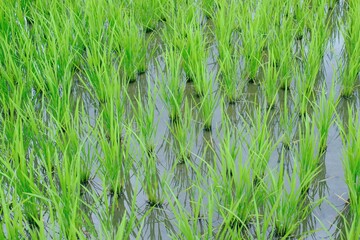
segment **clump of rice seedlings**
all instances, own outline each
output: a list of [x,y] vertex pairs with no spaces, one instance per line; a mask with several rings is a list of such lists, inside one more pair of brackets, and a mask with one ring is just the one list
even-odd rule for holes
[[263,67],[263,77],[262,88],[265,94],[265,98],[266,100],[267,106],[269,109],[273,108],[276,100],[278,89],[278,84],[279,74],[280,72],[278,68],[277,70],[276,64],[276,60],[272,50],[271,49],[268,53],[268,61]]
[[274,175],[272,171],[269,172],[271,186],[268,191],[269,201],[268,209],[273,217],[275,231],[275,235],[283,239],[286,239],[291,237],[295,237],[295,234],[303,220],[307,218],[311,213],[314,207],[322,201],[314,203],[308,203],[306,197],[303,196],[302,188],[298,186],[297,170],[297,163],[294,163],[294,168],[291,175],[284,172],[284,159],[282,154],[280,165],[280,169],[277,175]]
[[221,59],[219,59],[219,64],[220,66],[218,80],[219,78],[220,85],[227,99],[230,104],[234,104],[238,100],[239,100],[244,91],[245,85],[246,85],[246,81],[241,80],[239,76],[239,70],[240,54],[236,53],[234,57],[229,49],[224,49],[224,57]]
[[347,17],[341,29],[344,38],[345,46],[345,68],[341,77],[341,96],[345,97],[349,97],[353,94],[356,87],[358,83],[360,68],[360,24],[358,24],[357,19],[360,14],[360,3],[356,1],[350,1],[348,4],[349,10],[348,8]]
[[213,92],[213,84],[211,83],[207,86],[205,95],[201,98],[199,105],[200,110],[203,123],[203,129],[206,131],[211,131],[212,129],[212,122],[215,109],[216,106],[218,102],[218,97],[217,93]]
[[154,31],[156,28],[157,24],[161,18],[160,14],[162,9],[162,5],[161,7],[162,2],[159,0],[139,0],[141,1],[136,1],[132,2],[132,12],[133,10],[135,14],[134,16],[138,23],[140,23],[144,30],[148,33]]
[[[224,219],[219,234],[224,238],[233,232],[242,232],[248,228],[248,225],[256,211],[255,209],[254,200],[258,194],[258,188],[254,188],[251,178],[251,168],[247,161],[247,164],[243,165],[240,163],[235,166],[232,170],[234,175],[229,177],[229,173],[222,177],[222,182],[220,182],[218,191],[220,208],[220,213]],[[223,161],[227,161],[224,158]]]
[[262,25],[261,20],[260,11],[255,10],[255,16],[253,17],[254,13],[244,6],[239,8],[240,10],[238,19],[241,30],[240,36],[241,40],[241,52],[244,57],[244,68],[243,70],[245,75],[244,77],[251,83],[256,82],[258,71],[261,64],[262,57],[263,53],[262,52],[266,42],[266,36],[261,35],[262,31],[261,29]]
[[194,83],[197,94],[201,96],[203,94],[202,87],[207,83],[206,81],[208,76],[207,69],[207,64],[208,50],[206,44],[206,39],[203,32],[202,28],[196,25],[196,23],[194,22],[186,28],[186,42],[184,42],[184,47],[182,53],[184,63],[183,67],[188,80],[189,82],[193,81]]
[[314,118],[316,126],[320,134],[319,152],[320,154],[326,151],[327,145],[327,143],[328,133],[331,126],[334,122],[334,118],[333,118],[335,111],[336,107],[335,92],[335,87],[334,82],[333,82],[330,88],[328,96],[326,96],[326,90],[324,86],[322,89],[321,94],[319,102],[316,106],[316,110],[314,112]]
[[143,165],[143,171],[144,176],[143,183],[143,187],[148,199],[148,204],[151,206],[161,206],[163,202],[164,201],[162,196],[161,195],[162,188],[162,184],[161,180],[158,175],[156,164],[157,162],[157,158],[155,154],[150,154],[150,155],[147,153],[142,155],[142,157],[141,161]]
[[312,182],[317,175],[320,168],[318,144],[318,136],[317,136],[314,128],[315,124],[311,123],[311,119],[307,116],[304,120],[304,127],[299,126],[299,134],[298,151],[296,155],[296,159],[298,166],[301,191],[304,193],[308,192],[309,189]]
[[[2,171],[0,180],[1,186],[3,186],[0,190],[0,208],[2,227],[0,231],[0,236],[4,239],[8,238],[9,239],[16,239],[20,237],[26,238],[27,236],[23,224],[18,224],[23,221],[24,217],[22,210],[21,202],[14,200],[16,199],[11,199],[9,188],[4,187],[7,186],[5,178],[9,177]],[[4,162],[5,159],[0,158],[1,162]]]
[[[99,153],[100,165],[100,169],[104,178],[104,182],[108,187],[110,193],[115,195],[121,193],[128,175],[128,172],[131,166],[131,157],[129,151],[129,134],[126,130],[124,138],[122,136],[122,132],[125,127],[123,126],[124,122],[118,122],[115,103],[111,101],[108,107],[109,112],[103,111],[98,120],[98,124],[99,130],[97,131],[99,138],[99,144],[101,148],[101,152]],[[110,128],[105,130],[102,126],[106,125],[109,124]],[[106,121],[110,121],[107,124]]]
[[123,13],[122,15],[121,26],[116,29],[116,37],[119,42],[119,51],[122,55],[121,67],[125,78],[129,82],[134,82],[138,73],[146,72],[147,66],[146,58],[147,52],[147,47],[150,40],[146,40],[144,31],[142,31],[135,21],[134,17],[128,13]]
[[214,31],[215,37],[217,41],[217,46],[219,53],[219,61],[223,60],[227,57],[227,53],[230,52],[230,54],[234,53],[234,44],[232,40],[233,33],[236,28],[237,20],[237,7],[236,2],[232,0],[229,2],[225,0],[217,1],[218,10],[214,18]]
[[14,192],[18,197],[22,203],[23,216],[31,228],[37,228],[37,223],[40,217],[39,214],[39,207],[41,199],[37,196],[40,196],[40,191],[38,185],[37,175],[38,175],[35,163],[35,156],[30,149],[30,143],[25,134],[32,134],[27,129],[22,119],[18,117],[13,130],[14,132],[9,146],[11,150],[11,156],[10,154],[11,161],[7,162],[3,162],[4,166],[4,170],[8,173],[9,180],[13,181]]
[[[97,236],[102,239],[127,239],[131,236],[135,235],[135,229],[138,231],[136,235],[137,238],[140,238],[142,232],[142,228],[143,222],[144,217],[140,219],[137,218],[136,199],[135,197],[131,198],[131,202],[129,204],[129,210],[122,209],[121,216],[115,216],[119,213],[115,212],[120,208],[124,208],[119,203],[119,201],[111,201],[115,198],[109,198],[105,190],[100,196],[95,196],[91,192],[91,195],[94,200],[95,204],[93,206],[89,206],[93,212],[97,215],[100,223],[99,229],[97,232]],[[136,184],[135,192],[137,192],[137,186]],[[124,202],[124,199],[120,200]],[[121,198],[124,198],[122,195]]]
[[[273,66],[277,68],[279,73],[278,72],[279,77],[278,82],[279,80],[280,89],[289,89],[292,81],[292,71],[293,67],[290,65],[294,62],[293,48],[294,40],[293,36],[295,32],[292,19],[289,17],[282,16],[281,21],[281,25],[276,25],[270,30],[269,48],[271,49],[274,60]],[[284,11],[289,11],[288,9]]]
[[[86,65],[84,68],[84,78],[81,74],[79,77],[85,87],[92,96],[93,98],[98,100],[102,104],[106,103],[111,98],[119,91],[120,83],[120,75],[119,66],[113,63],[113,59],[111,49],[113,45],[114,39],[115,36],[112,35],[107,44],[103,44],[101,41],[93,40],[87,47],[87,52]],[[122,59],[119,59],[119,62],[122,62]]]
[[217,1],[215,0],[201,0],[201,2],[200,4],[204,14],[207,18],[213,18],[214,14],[216,11]]
[[280,121],[279,123],[283,131],[282,139],[282,143],[285,149],[290,149],[290,148],[294,134],[294,128],[296,119],[296,115],[291,113],[289,108],[288,105],[288,90],[285,90],[284,102],[284,106],[280,113]]
[[[168,2],[170,6],[166,14],[166,26],[162,32],[163,37],[167,46],[171,48],[176,48],[174,49],[180,50],[184,48],[188,41],[187,36],[188,38],[187,30],[190,25],[198,25],[200,21],[200,17],[198,11],[195,4],[192,4],[187,1],[182,0],[180,1],[172,2]],[[181,11],[177,10],[181,9]]]
[[295,106],[300,117],[305,117],[308,112],[311,99],[313,93],[313,89],[312,88],[308,88],[308,86],[304,80],[303,80],[306,76],[300,72],[302,71],[298,69],[297,68],[294,72],[296,77],[295,94],[294,92],[291,93],[296,95],[294,97],[293,95]]
[[[67,154],[64,154],[60,160],[59,156],[54,156],[53,162],[56,167],[56,171],[57,179],[49,178],[49,184],[46,190],[49,196],[48,208],[49,212],[50,222],[56,223],[59,229],[59,237],[70,239],[80,237],[82,236],[82,232],[80,229],[84,222],[86,222],[86,217],[80,210],[80,175],[79,173],[81,168],[79,155],[69,158]],[[65,147],[64,152],[66,153],[68,147]]]
[[176,122],[179,118],[181,114],[181,109],[184,96],[185,86],[185,82],[182,77],[182,72],[181,63],[182,59],[179,53],[175,50],[171,48],[166,48],[165,55],[164,60],[165,58],[165,72],[162,76],[162,80],[159,84],[160,93],[163,100],[168,110],[171,121]]
[[157,128],[157,124],[155,121],[155,112],[157,92],[157,88],[155,87],[152,88],[148,79],[147,94],[144,104],[144,98],[141,97],[140,90],[136,100],[136,104],[137,105],[133,106],[135,120],[137,124],[137,127],[139,132],[139,136],[142,140],[146,146],[146,150],[150,153],[154,151],[156,146],[155,139]]
[[[303,53],[305,56],[305,60],[303,64],[303,72],[304,76],[302,81],[305,81],[306,91],[310,94],[313,90],[316,84],[318,77],[319,72],[321,68],[328,36],[328,32],[322,28],[328,27],[318,22],[321,20],[313,22],[314,25],[311,30],[311,35],[310,39],[307,54]],[[321,29],[317,26],[320,25]]]
[[[235,170],[236,166],[239,162],[239,159],[241,159],[242,150],[243,149],[236,144],[240,141],[234,136],[235,134],[229,129],[233,127],[230,125],[230,120],[229,120],[227,115],[224,111],[224,104],[222,104],[222,111],[224,116],[225,116],[222,122],[223,135],[221,138],[219,146],[220,152],[221,165],[222,169],[221,174],[223,178],[227,178],[231,179],[234,175],[233,171]],[[235,130],[237,130],[236,127]]]
[[349,192],[349,200],[351,211],[354,215],[360,216],[360,160],[359,162],[360,154],[360,127],[359,114],[357,113],[353,117],[353,109],[350,107],[348,107],[349,116],[347,126],[347,132],[345,132],[345,128],[344,123],[339,125],[341,130],[341,134],[344,147],[343,148],[343,155],[342,159],[346,184],[347,184]]
[[179,120],[172,125],[171,126],[172,131],[177,144],[178,154],[178,159],[179,163],[182,163],[190,159],[192,152],[192,148],[194,145],[194,132],[191,128],[192,126],[191,121],[192,123],[192,110],[186,98],[184,105],[183,111],[181,116],[180,116]]
[[255,184],[256,184],[263,179],[270,157],[272,153],[276,148],[277,144],[274,140],[270,130],[269,129],[270,111],[266,110],[264,113],[258,105],[254,111],[254,118],[250,118],[250,123],[248,123],[246,127],[249,132],[249,139],[247,143],[249,153],[248,157],[248,161],[250,165],[253,172],[253,176],[252,178]]

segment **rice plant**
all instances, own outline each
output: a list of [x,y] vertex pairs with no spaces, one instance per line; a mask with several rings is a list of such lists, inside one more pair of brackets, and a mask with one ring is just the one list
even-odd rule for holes
[[240,60],[239,58],[240,54],[235,53],[234,57],[229,49],[224,49],[223,55],[224,55],[222,59],[219,59],[219,64],[220,66],[218,80],[219,78],[220,85],[229,103],[232,104],[239,100],[244,92],[246,81],[242,80],[239,76]]
[[183,163],[190,159],[192,154],[192,149],[194,145],[195,136],[191,130],[192,126],[192,113],[189,102],[185,100],[182,114],[178,121],[171,125],[171,129],[173,134],[176,141],[177,155],[178,161],[179,163]]
[[353,94],[355,89],[358,84],[358,79],[360,68],[359,48],[360,44],[360,36],[359,34],[360,30],[360,26],[356,20],[360,13],[360,4],[355,1],[351,1],[347,4],[349,8],[347,13],[346,22],[341,29],[344,38],[345,46],[345,60],[344,60],[346,64],[343,71],[343,74],[340,76],[342,89],[340,94],[344,97],[349,97]]
[[304,127],[300,126],[299,134],[298,151],[296,155],[296,159],[298,166],[300,186],[302,192],[307,193],[314,178],[318,173],[320,168],[319,155],[318,137],[315,131],[315,123],[308,117],[306,117]]
[[262,113],[262,109],[259,107],[254,108],[254,118],[250,118],[250,122],[248,123],[246,127],[249,132],[249,137],[247,141],[247,145],[249,153],[248,157],[248,161],[253,171],[252,179],[256,184],[263,179],[270,157],[272,153],[275,149],[278,143],[274,141],[273,137],[269,129],[268,122],[271,117],[269,109]]
[[239,8],[239,23],[241,30],[241,52],[244,58],[244,78],[251,82],[257,82],[257,77],[258,71],[261,65],[262,57],[262,50],[265,45],[266,41],[266,36],[262,35],[262,27],[261,16],[259,9],[254,9],[255,13],[255,17],[253,19],[253,14],[245,5]]
[[141,30],[137,24],[132,16],[133,13],[128,13],[124,12],[120,15],[123,19],[121,21],[122,24],[116,29],[115,35],[118,39],[119,43],[118,51],[121,52],[122,56],[121,67],[125,78],[129,82],[134,82],[138,73],[146,72],[147,66],[147,47],[150,41],[145,38],[145,32]]
[[236,28],[237,20],[237,5],[235,1],[227,1],[221,0],[217,2],[217,6],[218,10],[215,15],[214,22],[215,26],[214,33],[217,41],[217,45],[219,53],[219,59],[220,61],[224,60],[227,56],[228,52],[230,52],[230,54],[234,53],[234,47],[233,34]]
[[273,108],[275,104],[276,99],[278,90],[278,84],[280,71],[276,68],[276,61],[274,56],[273,51],[269,51],[268,56],[268,61],[263,68],[265,69],[263,70],[264,78],[262,83],[262,87],[265,94],[266,103],[268,108]]
[[201,117],[203,122],[203,129],[206,131],[211,131],[212,129],[212,122],[216,105],[218,104],[217,94],[213,92],[213,90],[212,83],[210,83],[207,88],[207,90],[203,97],[201,99],[199,105],[199,109],[201,113]]
[[302,187],[298,186],[297,177],[298,166],[295,162],[293,171],[290,176],[284,172],[283,160],[283,155],[282,155],[279,172],[275,175],[270,171],[270,182],[271,186],[269,192],[269,204],[270,212],[273,212],[273,218],[275,230],[275,236],[283,238],[295,237],[299,227],[305,218],[310,215],[313,208],[319,204],[322,200],[312,203],[308,203],[306,197],[303,196]]
[[321,94],[318,105],[316,105],[316,109],[314,112],[314,117],[315,123],[320,135],[319,153],[323,153],[326,150],[327,146],[327,142],[329,130],[331,126],[334,122],[334,118],[333,118],[335,111],[336,107],[335,94],[335,87],[334,82],[330,87],[329,92],[327,97],[326,95],[326,91],[324,87],[323,88],[321,92]]
[[[185,86],[185,81],[182,80],[181,56],[177,51],[171,48],[166,48],[165,55],[164,60],[165,58],[165,73],[161,75],[161,80],[159,88],[160,90],[161,96],[168,110],[169,114],[170,120],[176,122],[179,118],[181,114],[181,109],[184,96]],[[159,71],[163,72],[159,65]],[[157,64],[160,65],[160,63]]]
[[[349,115],[348,122],[340,124],[341,134],[343,142],[343,155],[342,159],[345,177],[345,181],[348,187],[349,193],[349,199],[351,211],[355,216],[360,216],[360,204],[359,200],[360,190],[360,179],[359,172],[360,164],[358,160],[360,155],[360,151],[359,146],[360,142],[359,115],[357,112],[354,116],[353,113],[353,109],[349,109]],[[347,132],[345,129],[344,124],[347,124]]]
[[150,82],[148,81],[147,91],[147,95],[145,101],[143,97],[142,98],[140,94],[140,90],[136,101],[136,105],[133,105],[134,115],[137,126],[139,132],[139,136],[146,145],[146,149],[149,153],[154,151],[156,146],[155,137],[156,137],[157,127],[158,123],[155,120],[156,103],[157,91],[156,87],[151,88]]

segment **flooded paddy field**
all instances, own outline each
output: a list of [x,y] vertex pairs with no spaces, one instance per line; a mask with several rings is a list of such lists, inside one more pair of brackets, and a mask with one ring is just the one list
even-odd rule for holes
[[360,15],[360,2],[353,0],[259,0],[255,1],[215,0],[138,0],[134,1],[88,0],[78,1],[16,1],[0,2],[0,207],[0,239],[360,239],[360,126],[359,117],[360,25],[357,20]]

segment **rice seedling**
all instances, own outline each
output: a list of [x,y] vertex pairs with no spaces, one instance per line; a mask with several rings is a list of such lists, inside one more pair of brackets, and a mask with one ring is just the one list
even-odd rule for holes
[[206,46],[206,39],[203,33],[203,29],[195,25],[196,23],[194,22],[186,28],[186,42],[184,42],[184,47],[182,53],[184,63],[183,67],[188,80],[189,82],[193,81],[194,83],[197,94],[201,96],[204,93],[202,89],[207,82],[206,80],[208,79],[207,64],[208,50]]
[[194,143],[195,137],[193,131],[191,131],[192,125],[192,111],[189,103],[186,98],[184,105],[184,106],[182,114],[178,121],[171,125],[171,130],[176,140],[177,154],[178,161],[179,163],[183,163],[191,158],[192,150]]
[[319,152],[321,154],[326,150],[327,146],[327,141],[329,130],[331,126],[334,122],[334,118],[333,118],[335,111],[336,107],[335,96],[335,88],[334,81],[331,86],[327,97],[326,94],[326,90],[324,86],[322,89],[321,94],[318,105],[316,105],[316,109],[314,112],[314,117],[315,123],[320,135]]
[[240,35],[241,41],[241,52],[244,57],[244,78],[248,80],[251,83],[256,82],[259,68],[261,65],[262,57],[263,53],[262,52],[266,42],[266,36],[262,34],[267,30],[262,29],[263,25],[262,21],[265,16],[261,14],[261,10],[265,10],[260,8],[254,8],[254,18],[251,10],[250,12],[248,8],[245,3],[243,6],[239,7],[239,11],[238,16],[242,16],[238,19],[241,31]]
[[347,184],[349,192],[349,199],[351,211],[355,216],[360,216],[360,201],[359,203],[360,195],[360,178],[359,174],[360,164],[358,160],[360,155],[360,149],[359,147],[360,143],[359,114],[357,113],[353,116],[353,109],[348,108],[349,116],[347,127],[347,133],[345,130],[344,123],[338,125],[341,129],[341,133],[343,144],[343,155],[342,159],[346,184]]
[[121,14],[122,20],[122,25],[118,27],[115,31],[115,36],[119,39],[119,43],[118,52],[121,52],[122,54],[123,61],[121,61],[121,67],[125,78],[129,82],[134,82],[138,73],[146,72],[147,66],[147,47],[150,40],[145,39],[145,33],[138,26],[131,14],[125,12]]
[[[160,83],[159,89],[163,100],[168,110],[170,119],[171,121],[176,122],[179,118],[181,114],[180,113],[184,96],[185,87],[185,83],[182,79],[181,57],[179,53],[175,50],[171,48],[166,48],[165,55],[164,60],[165,58],[165,73],[161,75],[162,79]],[[162,72],[161,68],[158,70]],[[160,63],[157,64],[160,65]]]
[[263,91],[265,92],[265,97],[267,105],[269,109],[273,108],[276,100],[278,89],[278,81],[280,72],[276,67],[276,60],[274,56],[273,51],[269,51],[268,56],[268,61],[263,67],[263,76],[264,78],[262,84]]
[[269,207],[273,213],[275,231],[275,235],[283,239],[296,236],[296,232],[303,220],[310,214],[315,206],[321,202],[321,200],[313,203],[308,203],[306,197],[304,197],[302,187],[298,187],[297,176],[298,166],[296,162],[294,164],[294,168],[291,176],[284,172],[283,162],[284,160],[282,155],[279,172],[275,175],[270,170],[269,174],[271,187],[268,195],[269,197]]
[[342,24],[341,31],[344,38],[345,46],[345,64],[344,68],[343,73],[340,79],[342,88],[341,92],[341,96],[345,97],[349,97],[353,94],[355,89],[358,84],[358,78],[360,70],[360,60],[359,56],[360,38],[359,31],[360,33],[360,26],[356,20],[360,13],[360,4],[355,1],[350,1],[348,4],[348,10],[346,20],[345,18],[346,24]]
[[237,6],[235,1],[227,1],[221,0],[217,2],[217,6],[218,10],[216,13],[214,20],[214,34],[217,41],[217,45],[219,53],[219,61],[223,60],[227,57],[227,53],[230,52],[231,55],[234,52],[233,33],[236,28],[237,20]]
[[202,0],[200,4],[204,14],[207,18],[212,18],[216,10],[217,1],[215,0]]
[[[169,48],[174,48],[180,50],[184,48],[188,43],[188,34],[187,32],[190,25],[197,25],[200,21],[199,13],[196,8],[196,5],[183,0],[179,1],[173,2],[168,2],[170,5],[165,17],[167,19],[166,23],[166,27],[162,33],[162,35],[165,40],[165,42]],[[179,8],[183,11],[178,11]]]
[[144,31],[148,33],[154,31],[156,28],[157,24],[161,18],[160,14],[162,6],[161,7],[162,2],[159,0],[139,0],[141,1],[136,1],[132,2],[132,11],[134,11],[137,22],[143,27]]
[[308,112],[311,99],[313,92],[313,88],[308,88],[308,86],[304,80],[302,80],[306,77],[301,73],[299,69],[298,68],[295,72],[296,80],[295,92],[296,93],[292,92],[294,101],[298,114],[301,117],[305,117]]
[[279,124],[281,127],[283,131],[282,139],[282,143],[285,149],[290,149],[291,144],[294,136],[294,128],[296,121],[296,115],[291,113],[291,109],[288,108],[288,90],[285,90],[284,102],[284,106],[280,113],[280,119]]
[[206,93],[205,94],[201,99],[199,104],[199,108],[201,113],[201,117],[203,122],[203,129],[206,131],[211,131],[212,129],[212,122],[215,109],[216,106],[218,102],[218,97],[217,93],[214,93],[212,83],[210,83],[207,87]]
[[111,128],[109,133],[105,132],[101,127],[104,123],[104,112],[100,117],[98,121],[99,123],[99,130],[97,131],[99,135],[99,144],[101,148],[101,152],[99,153],[100,167],[104,180],[104,182],[108,187],[111,194],[116,195],[121,193],[125,183],[125,181],[129,176],[129,171],[131,167],[132,163],[131,158],[129,151],[130,145],[129,147],[130,141],[129,143],[130,132],[126,130],[123,138],[122,135],[122,129],[126,129],[126,127],[120,125],[116,120],[113,105],[115,104],[111,104],[110,109],[110,123]]
[[264,112],[259,106],[254,109],[254,116],[253,120],[250,116],[250,123],[247,123],[246,128],[249,132],[249,139],[246,141],[249,153],[248,157],[248,161],[253,172],[252,178],[254,182],[254,184],[258,184],[263,178],[271,155],[277,146],[278,142],[274,142],[273,137],[269,129],[268,122],[271,118],[269,109]]
[[134,115],[138,130],[139,130],[139,136],[145,144],[147,152],[151,153],[154,152],[156,146],[155,139],[157,128],[158,123],[155,120],[155,114],[157,91],[156,87],[152,88],[151,87],[149,80],[148,81],[146,101],[147,102],[143,103],[143,99],[140,94],[140,90],[136,102],[136,106],[133,105]]
[[220,82],[220,85],[224,93],[230,104],[234,104],[238,100],[239,100],[244,92],[246,82],[239,78],[239,67],[240,57],[239,59],[240,54],[235,53],[234,57],[229,49],[224,50],[224,54],[223,58],[219,60],[220,70],[219,68],[218,78]]
[[318,137],[315,131],[315,126],[314,119],[311,124],[311,119],[306,116],[303,129],[300,125],[299,135],[298,150],[296,156],[296,160],[298,165],[300,185],[301,190],[303,193],[307,193],[313,180],[318,173],[320,168],[319,163],[319,154]]

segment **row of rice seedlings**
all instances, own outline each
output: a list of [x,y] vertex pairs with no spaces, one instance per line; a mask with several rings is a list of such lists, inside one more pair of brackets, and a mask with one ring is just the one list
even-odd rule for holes
[[159,70],[161,74],[161,80],[159,84],[160,93],[162,98],[169,113],[170,121],[176,122],[180,118],[181,114],[181,109],[184,96],[185,87],[185,82],[182,77],[182,65],[181,63],[182,59],[180,55],[177,51],[172,48],[166,48],[164,57],[165,63],[165,72],[164,74],[158,62]]
[[[347,184],[349,192],[349,201],[351,212],[355,218],[359,219],[360,213],[360,163],[359,159],[360,155],[360,130],[359,115],[356,111],[355,116],[353,112],[355,110],[351,107],[348,107],[349,117],[347,122],[340,124],[338,124],[340,128],[343,144],[343,155],[342,159],[346,184]],[[345,127],[345,123],[347,126]]]
[[345,46],[345,65],[341,79],[341,87],[342,85],[341,94],[344,97],[350,97],[354,92],[358,84],[358,78],[360,70],[360,55],[359,51],[360,47],[360,25],[357,21],[357,17],[359,16],[360,12],[360,3],[356,1],[348,1],[348,7],[347,16],[344,21],[343,27],[341,29],[344,40]]

